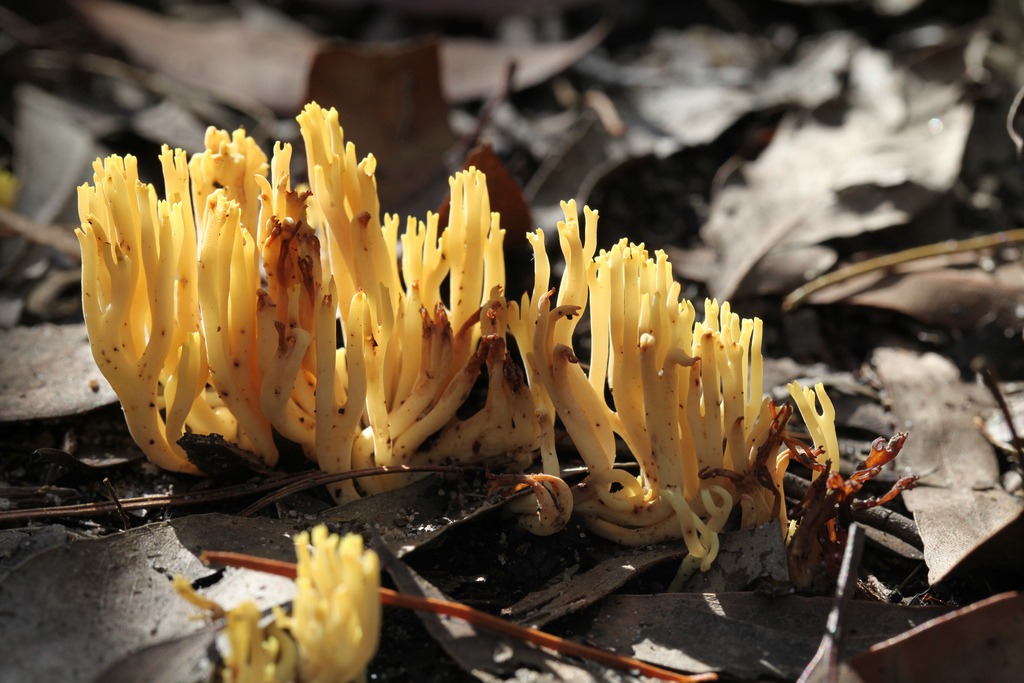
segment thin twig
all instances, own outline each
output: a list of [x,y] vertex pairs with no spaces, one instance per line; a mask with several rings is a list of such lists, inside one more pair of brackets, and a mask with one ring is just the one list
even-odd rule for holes
[[112,500],[116,506],[121,518],[126,531],[130,529],[132,525],[127,513],[122,505],[112,484],[109,477],[104,477],[103,482],[111,496]]
[[867,260],[841,268],[817,278],[795,290],[784,299],[782,306],[784,311],[789,311],[801,306],[810,295],[824,288],[853,277],[877,270],[887,269],[906,263],[928,257],[966,252],[1008,244],[1024,242],[1024,229],[1016,229],[957,241],[950,240],[934,244],[921,246]]
[[[435,472],[439,473],[477,471],[470,468],[458,468],[447,466],[408,466],[371,468],[340,473],[327,473],[319,472],[290,475],[267,481],[257,485],[247,484],[234,485],[211,491],[133,498],[120,501],[121,509],[129,511],[133,510],[205,504],[244,497],[290,487],[289,494],[318,486],[354,478],[392,474]],[[84,504],[15,510],[0,512],[0,523],[4,522],[73,517],[88,517],[118,512],[118,507],[113,501]]]
[[1024,140],[1018,132],[1014,124],[1018,110],[1024,98],[1024,86],[1016,94],[1007,114],[1006,127],[1008,134],[1015,146],[1017,160],[1020,161],[1024,147]]
[[[637,660],[561,638],[536,629],[521,626],[456,602],[408,595],[386,588],[380,588],[379,592],[382,604],[458,618],[480,627],[571,656],[591,660],[612,668],[634,672],[658,679],[688,683],[692,682],[717,680],[717,674],[683,675]],[[266,559],[240,553],[209,551],[201,555],[201,561],[227,566],[244,568],[294,579],[296,575],[296,565],[292,563]]]
[[[1021,442],[1012,414],[1000,386],[992,364],[986,363],[979,372],[983,383],[995,399],[1011,434],[1011,445],[1016,453],[1016,459],[1013,463],[1018,473],[1024,475],[1024,446]],[[1012,457],[1007,460],[1013,461]]]
[[830,683],[839,683],[839,663],[844,647],[848,606],[854,593],[857,582],[856,573],[859,565],[864,543],[864,532],[856,522],[849,526],[847,542],[837,583],[835,600],[827,621],[826,632],[814,657],[802,673],[797,683],[807,683],[816,669],[822,666],[826,667],[826,680]]

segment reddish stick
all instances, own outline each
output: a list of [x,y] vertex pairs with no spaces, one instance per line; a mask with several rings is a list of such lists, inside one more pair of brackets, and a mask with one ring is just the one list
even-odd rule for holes
[[[379,588],[381,604],[423,611],[458,618],[481,627],[571,656],[591,660],[613,668],[634,672],[657,679],[687,683],[717,680],[717,675],[712,673],[689,676],[666,670],[644,662],[571,641],[531,628],[520,626],[456,602],[407,595],[387,588]],[[206,562],[258,571],[294,579],[296,575],[295,563],[267,559],[241,553],[209,551],[202,554],[201,559]]]

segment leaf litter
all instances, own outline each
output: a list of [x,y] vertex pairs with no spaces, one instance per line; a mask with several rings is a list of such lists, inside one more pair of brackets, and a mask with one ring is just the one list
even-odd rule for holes
[[[899,267],[814,295],[807,310],[781,315],[777,298],[838,263],[965,233],[964,215],[995,231],[1006,227],[982,201],[1020,211],[1019,169],[978,130],[986,108],[1002,107],[1006,48],[960,17],[919,25],[920,16],[884,25],[885,41],[842,30],[823,32],[796,3],[784,16],[745,2],[712,10],[674,9],[656,22],[646,6],[610,25],[589,3],[571,12],[553,3],[546,19],[500,16],[487,28],[461,26],[432,39],[411,28],[412,9],[384,2],[373,28],[355,18],[347,32],[363,41],[340,47],[323,27],[346,9],[316,9],[319,25],[267,12],[211,10],[211,15],[175,18],[110,3],[80,0],[75,7],[95,30],[122,48],[117,79],[35,52],[18,94],[23,188],[17,210],[43,224],[73,220],[73,187],[86,179],[91,155],[83,151],[195,137],[204,126],[240,116],[257,130],[288,132],[288,117],[313,87],[328,95],[353,85],[337,73],[356,64],[376,72],[354,109],[385,91],[371,117],[346,132],[365,149],[408,156],[381,164],[409,181],[384,208],[438,207],[459,135],[479,129],[513,182],[494,192],[522,208],[521,221],[549,228],[545,213],[557,199],[599,191],[605,215],[662,216],[630,228],[653,245],[665,234],[689,297],[708,291],[765,317],[771,393],[796,377],[825,380],[836,403],[845,477],[852,473],[874,438],[910,431],[900,467],[924,478],[875,518],[846,622],[851,633],[840,680],[888,680],[893,669],[941,682],[965,675],[928,651],[985,653],[963,660],[990,680],[1009,680],[1020,621],[1020,576],[1021,502],[1007,483],[1008,461],[975,427],[975,417],[991,413],[992,404],[966,379],[973,356],[986,354],[1011,380],[1024,376],[1019,334],[1019,254],[1009,248]],[[185,515],[160,505],[130,512],[128,531],[107,511],[57,525],[0,529],[0,634],[16,645],[0,676],[58,672],[68,680],[134,680],[159,670],[164,680],[198,680],[207,670],[211,632],[168,589],[168,573],[181,569],[224,603],[262,594],[264,606],[288,599],[267,577],[205,568],[195,558],[200,549],[233,550],[290,560],[288,534],[319,521],[381,535],[385,544],[421,575],[411,583],[651,661],[688,671],[720,671],[736,677],[796,680],[816,651],[832,598],[790,594],[784,578],[785,553],[776,527],[724,535],[720,564],[682,594],[662,595],[684,550],[678,545],[623,551],[579,536],[579,528],[545,540],[522,536],[475,472],[456,479],[423,479],[412,487],[340,508],[330,507],[315,488],[281,499],[255,517]],[[74,464],[81,450],[62,420],[111,400],[64,392],[89,373],[59,356],[40,369],[23,361],[48,345],[37,322],[57,299],[47,293],[29,307],[26,284],[67,263],[56,240],[5,252],[3,294],[13,303],[5,320],[30,334],[29,349],[5,356],[3,398],[12,422],[0,467],[0,500],[13,507],[97,500],[101,475],[136,493],[194,490],[265,478],[261,473],[226,471],[216,483],[155,474],[142,463],[107,457],[102,474]],[[394,650],[431,632],[449,653],[425,644],[426,672],[450,656],[460,669],[444,669],[452,680],[632,680],[449,623],[422,630],[392,614],[397,631],[384,637]],[[518,63],[511,94],[484,117],[473,103],[500,92],[509,61]],[[77,77],[93,88],[54,90],[39,74]],[[382,32],[420,41],[407,55],[373,38]],[[52,345],[81,355],[89,347],[67,326],[68,341]],[[60,153],[38,154],[54,129],[68,142]],[[929,240],[934,210],[960,212]],[[875,2],[880,16],[898,15],[915,3]],[[95,97],[104,91],[120,109],[113,117],[97,110]],[[832,27],[857,25],[843,9],[827,9]],[[885,470],[870,495],[882,494],[899,473]],[[809,486],[796,466],[790,504]],[[420,95],[399,88],[410,76],[422,80]],[[451,7],[432,17],[480,18]],[[38,384],[38,400],[26,401],[16,391]],[[413,673],[378,665],[397,681]],[[635,209],[655,196],[658,214]],[[213,507],[237,513],[248,500]],[[979,77],[977,51],[991,57]],[[1015,16],[1001,9],[1008,33]]]

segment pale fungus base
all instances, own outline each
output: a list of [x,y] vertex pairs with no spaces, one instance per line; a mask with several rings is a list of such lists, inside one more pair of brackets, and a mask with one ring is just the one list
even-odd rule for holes
[[[274,432],[296,443],[327,473],[383,466],[485,463],[521,472],[540,452],[543,475],[526,479],[534,494],[512,504],[523,525],[535,533],[555,533],[575,513],[596,533],[629,546],[682,538],[690,551],[690,565],[706,569],[717,554],[717,536],[735,505],[740,505],[744,528],[775,519],[786,529],[785,506],[778,503],[789,453],[779,436],[786,419],[763,394],[760,320],[741,320],[726,303],[706,302],[702,323],[676,283],[666,256],[623,241],[596,254],[598,214],[587,207],[582,238],[575,202],[565,202],[557,233],[566,264],[558,287],[549,291],[550,269],[542,229],[529,236],[535,251],[534,291],[506,303],[501,217],[491,211],[484,175],[473,168],[452,178],[449,225],[428,214],[425,221],[380,214],[373,155],[359,161],[332,111],[310,103],[298,118],[306,150],[311,191],[290,189],[291,146],[277,144],[271,160],[242,132],[207,131],[207,151],[192,158],[163,148],[164,200],[139,181],[135,159],[113,156],[95,164],[94,184],[79,188],[84,308],[95,360],[121,399],[131,433],[152,461],[169,470],[197,473],[177,442],[185,431],[220,434],[271,467],[278,461]],[[839,458],[831,405],[823,387],[789,389],[814,438],[815,458]],[[555,447],[555,422],[560,419],[590,470],[585,482],[571,489],[562,479]],[[341,503],[399,486],[409,478],[391,475],[338,483],[331,491]],[[591,356],[586,371],[573,351],[574,330],[584,312],[590,315]],[[487,399],[470,418],[457,417],[482,371],[487,373]],[[636,476],[615,467],[616,439],[625,443],[641,470]],[[507,352],[510,332],[523,355],[521,367]]]

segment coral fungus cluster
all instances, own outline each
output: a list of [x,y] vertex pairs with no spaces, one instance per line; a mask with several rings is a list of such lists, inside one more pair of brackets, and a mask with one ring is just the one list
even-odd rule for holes
[[[659,251],[653,259],[643,247],[622,241],[595,256],[598,214],[586,209],[583,239],[574,202],[567,202],[558,232],[565,263],[556,301],[547,289],[549,268],[542,230],[532,236],[537,271],[533,293],[512,307],[511,326],[520,348],[532,349],[527,355],[530,381],[546,429],[541,443],[547,493],[536,486],[537,515],[524,519],[524,525],[538,533],[556,532],[570,512],[578,514],[593,532],[625,544],[640,545],[680,537],[686,541],[691,560],[706,569],[717,553],[717,536],[737,501],[742,508],[742,527],[751,528],[774,518],[786,529],[781,483],[791,452],[782,439],[786,419],[762,393],[761,320],[741,320],[726,304],[705,301],[704,322],[696,322],[693,304],[680,298],[680,285],[673,281],[666,255]],[[832,407],[821,385],[812,390],[793,384],[789,388],[812,432],[817,456],[839,461]],[[588,477],[571,491],[561,479],[550,426],[556,413],[588,467]],[[589,301],[590,359],[586,373],[573,350],[573,331]],[[639,465],[639,476],[616,467],[616,438],[622,440]]]
[[[358,162],[353,144],[345,142],[335,113],[310,103],[298,118],[308,160],[309,191],[293,190],[290,179],[291,147],[278,144],[270,161],[244,132],[208,131],[205,152],[192,158],[163,148],[164,199],[139,180],[135,158],[115,156],[96,162],[94,183],[79,188],[84,305],[95,360],[120,397],[132,435],[153,462],[169,470],[197,472],[177,443],[184,431],[221,434],[270,467],[278,461],[275,433],[296,443],[326,472],[382,466],[485,463],[521,472],[540,451],[543,473],[519,478],[534,494],[515,503],[525,526],[538,533],[553,533],[575,512],[595,533],[629,544],[684,538],[694,562],[706,568],[717,551],[717,533],[736,504],[747,527],[773,519],[787,527],[780,483],[794,445],[784,426],[792,411],[762,397],[761,322],[741,319],[724,303],[706,302],[703,322],[681,294],[665,255],[623,242],[597,254],[597,213],[586,209],[583,238],[574,201],[567,203],[557,232],[566,264],[557,288],[549,291],[550,268],[542,230],[532,234],[536,271],[533,291],[506,303],[502,228],[490,207],[484,175],[473,169],[452,177],[450,223],[440,227],[434,214],[421,221],[380,214],[372,155]],[[793,386],[791,392],[814,438],[813,458],[838,460],[831,405],[822,389]],[[562,479],[555,447],[556,419],[564,426],[590,471],[583,483],[570,488]],[[397,486],[401,477],[367,477],[338,484],[333,493],[342,502]],[[586,367],[576,359],[574,333],[583,315],[589,318],[590,358]],[[483,372],[487,396],[468,418],[461,411]],[[616,467],[616,444],[621,442],[636,459],[639,475]],[[508,351],[513,345],[522,353],[518,363]]]
[[[299,118],[306,147],[312,191],[299,193],[290,187],[290,146],[277,145],[271,165],[250,137],[210,129],[206,152],[186,162],[184,152],[163,149],[165,200],[157,200],[155,188],[139,183],[136,159],[113,156],[95,164],[95,184],[80,188],[84,306],[94,357],[122,401],[132,435],[153,462],[172,471],[197,472],[177,443],[184,430],[219,434],[247,449],[268,466],[277,463],[274,431],[295,442],[326,472],[389,465],[460,463],[506,460],[521,467],[531,460],[538,433],[532,399],[505,347],[503,232],[489,209],[484,175],[472,169],[453,178],[450,225],[439,231],[436,215],[422,223],[409,219],[401,236],[398,216],[380,217],[372,155],[357,163],[353,144],[345,144],[336,113],[310,104]],[[465,421],[456,417],[483,367],[488,375],[488,394],[484,408]],[[395,477],[339,485],[337,494],[343,501],[399,483]],[[344,343],[338,344],[336,320],[340,318]],[[399,238],[402,245],[401,274],[397,257]]]

